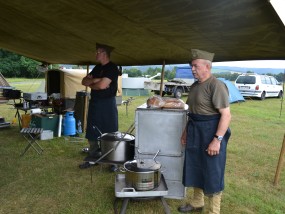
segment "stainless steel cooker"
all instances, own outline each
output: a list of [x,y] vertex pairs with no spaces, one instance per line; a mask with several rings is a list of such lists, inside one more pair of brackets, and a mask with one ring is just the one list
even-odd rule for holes
[[134,188],[139,191],[142,191],[151,190],[158,187],[160,183],[161,177],[161,165],[157,160],[156,162],[155,158],[159,152],[160,151],[158,151],[153,159],[139,159],[125,162],[124,167],[122,171],[125,171],[126,175],[126,184]]

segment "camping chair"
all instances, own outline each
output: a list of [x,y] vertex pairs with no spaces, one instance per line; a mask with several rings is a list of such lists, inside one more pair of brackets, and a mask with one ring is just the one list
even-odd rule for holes
[[24,137],[27,140],[28,144],[25,149],[21,154],[22,157],[27,151],[31,146],[38,154],[41,154],[43,151],[42,147],[38,144],[36,140],[40,135],[43,131],[43,128],[22,128],[20,132]]

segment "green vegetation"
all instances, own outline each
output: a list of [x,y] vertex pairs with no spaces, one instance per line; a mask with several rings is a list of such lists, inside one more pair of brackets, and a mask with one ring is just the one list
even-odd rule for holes
[[[78,165],[85,156],[81,152],[82,147],[87,146],[87,141],[79,142],[69,142],[69,138],[62,137],[46,141],[40,141],[40,145],[44,148],[44,154],[38,155],[31,148],[24,157],[18,156],[27,144],[20,134],[18,124],[14,124],[9,128],[0,130],[0,213],[62,213],[69,214],[80,213],[84,214],[93,213],[114,213],[113,204],[115,199],[114,186],[115,173],[109,172],[109,165],[99,165],[89,170],[79,170]],[[226,186],[222,200],[221,214],[233,214],[283,214],[285,209],[285,165],[283,165],[278,186],[273,186],[274,177],[283,140],[285,123],[285,105],[280,118],[281,99],[271,98],[263,101],[255,100],[248,100],[242,103],[231,104],[232,118],[231,126],[232,136],[228,145],[228,156],[225,181]],[[119,131],[126,131],[134,120],[136,107],[146,102],[148,97],[136,97],[129,105],[127,115],[125,105],[118,106],[119,114]],[[132,201],[128,203],[127,213],[137,214],[142,213],[151,214],[164,213],[161,203],[158,199],[139,202]],[[3,104],[0,107],[0,115],[5,116],[6,121],[12,121],[16,112],[11,105]],[[166,199],[172,213],[178,213],[177,208],[190,197],[192,190],[187,189],[187,198],[182,200]],[[16,88],[22,90],[21,85]],[[129,97],[123,97],[124,101]],[[90,173],[92,171],[92,183]]]
[[0,49],[0,57],[1,61],[0,68],[0,72],[6,77],[27,77],[29,78],[38,76],[38,72],[36,68],[36,67],[41,63],[36,61],[14,53]]

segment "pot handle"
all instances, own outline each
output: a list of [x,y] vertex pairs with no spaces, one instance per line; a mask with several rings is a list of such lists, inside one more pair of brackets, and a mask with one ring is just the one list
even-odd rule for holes
[[102,137],[102,132],[100,130],[97,126],[93,126],[93,129],[95,129],[95,127]]
[[121,192],[135,192],[137,191],[133,188],[122,188]]
[[154,161],[160,151],[159,149],[153,158]]
[[124,167],[119,167],[120,172],[121,172],[125,173],[126,171]]
[[159,170],[161,173],[164,173],[166,170],[167,172],[166,167],[163,167]]

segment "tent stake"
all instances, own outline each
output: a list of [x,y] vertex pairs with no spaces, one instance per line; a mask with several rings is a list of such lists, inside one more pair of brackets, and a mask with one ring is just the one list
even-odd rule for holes
[[282,147],[280,154],[278,163],[275,175],[274,184],[276,186],[278,185],[281,171],[282,164],[284,159],[285,149],[285,133],[284,135]]

